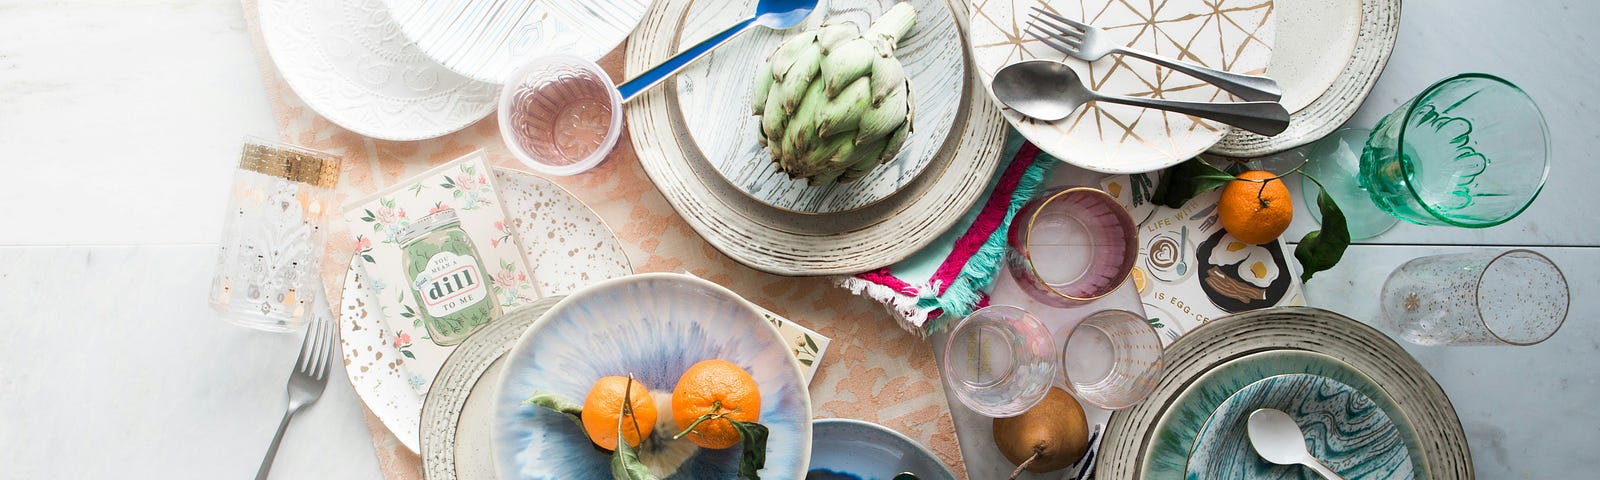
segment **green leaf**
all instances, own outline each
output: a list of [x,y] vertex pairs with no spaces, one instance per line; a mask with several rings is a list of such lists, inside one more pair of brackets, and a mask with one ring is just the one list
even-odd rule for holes
[[1301,282],[1308,282],[1315,273],[1330,269],[1338,263],[1351,241],[1345,216],[1324,188],[1318,196],[1317,202],[1322,218],[1322,230],[1308,232],[1296,247],[1294,254],[1302,268]]
[[809,359],[799,359],[799,362],[803,364],[804,365],[809,366],[813,365],[813,360]]
[[[457,190],[453,190],[453,197],[455,198],[459,198],[463,196],[463,191],[459,189],[455,189]],[[470,209],[470,206],[469,208],[466,209]]]
[[1162,174],[1160,182],[1149,199],[1154,203],[1171,208],[1181,208],[1184,204],[1197,195],[1218,188],[1235,179],[1235,177],[1200,159],[1195,158],[1170,168]]
[[578,403],[556,394],[535,389],[534,395],[522,403],[526,405],[533,405],[549,409],[565,415],[577,425],[581,431],[584,427],[581,420],[582,406]]
[[[659,479],[640,461],[637,453],[629,443],[624,433],[624,425],[629,422],[619,421],[617,429],[618,433],[618,445],[611,462],[611,468],[614,479],[619,480],[655,480]],[[631,408],[632,399],[631,392],[633,378],[630,373],[628,385],[624,393],[619,419],[632,419],[633,427],[637,429],[637,418],[633,416]]]
[[814,352],[818,351],[819,348],[812,338],[807,334],[803,334],[804,340],[810,351]]
[[758,471],[763,468],[765,464],[767,439],[769,432],[766,426],[759,423],[751,422],[746,422],[728,419],[736,430],[740,433],[743,447],[740,463],[739,477],[744,479],[759,480]]
[[415,359],[415,357],[410,350],[402,350],[401,353],[408,358]]

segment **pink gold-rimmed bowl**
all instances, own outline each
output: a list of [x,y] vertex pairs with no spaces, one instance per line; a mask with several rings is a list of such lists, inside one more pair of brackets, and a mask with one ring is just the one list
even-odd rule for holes
[[1050,189],[1023,207],[1014,218],[1008,232],[1009,251],[1007,257],[1009,269],[1019,285],[1036,300],[1052,306],[1067,307],[1085,304],[1112,293],[1124,283],[1132,269],[1138,254],[1138,230],[1129,213],[1109,194],[1101,190],[1087,187]]

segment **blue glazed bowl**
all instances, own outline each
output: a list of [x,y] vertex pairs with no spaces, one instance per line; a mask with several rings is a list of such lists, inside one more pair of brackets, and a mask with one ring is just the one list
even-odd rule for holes
[[741,449],[703,450],[684,440],[669,440],[674,432],[669,396],[683,372],[700,360],[726,359],[748,371],[759,385],[762,405],[759,421],[769,429],[766,464],[759,474],[764,478],[784,479],[801,478],[806,472],[812,445],[811,404],[801,368],[775,327],[743,299],[716,284],[681,274],[641,274],[603,282],[568,296],[530,326],[507,355],[493,412],[492,447],[498,477],[504,480],[610,480],[610,453],[595,448],[581,428],[560,413],[522,403],[537,390],[553,393],[581,404],[592,384],[601,377],[632,375],[654,393],[660,418],[650,440],[640,447],[641,459],[669,479],[735,479]]
[[913,440],[891,429],[871,422],[849,419],[820,419],[813,422],[814,436],[810,465],[812,472],[807,479],[823,479],[846,478],[866,480],[888,480],[902,472],[914,473],[924,480],[955,480],[954,474],[925,447]]
[[1248,416],[1257,409],[1274,408],[1288,413],[1301,428],[1309,452],[1326,466],[1346,478],[1377,478],[1401,480],[1414,478],[1408,451],[1394,423],[1372,400],[1355,388],[1326,377],[1306,374],[1287,374],[1269,377],[1246,386],[1223,402],[1202,427],[1194,443],[1185,475],[1186,479],[1284,479],[1315,478],[1315,473],[1300,465],[1275,465],[1261,458],[1248,439]]

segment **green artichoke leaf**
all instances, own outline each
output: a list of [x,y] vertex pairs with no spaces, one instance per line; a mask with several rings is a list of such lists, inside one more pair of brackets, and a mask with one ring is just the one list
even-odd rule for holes
[[783,112],[790,114],[795,114],[801,103],[808,95],[813,84],[820,86],[822,82],[816,82],[821,67],[822,57],[819,46],[812,42],[807,47],[789,71],[789,75],[782,77],[777,86],[782,97]]
[[821,52],[825,55],[830,54],[832,50],[844,42],[852,39],[862,37],[857,26],[851,23],[840,23],[838,24],[831,24],[822,26],[817,32],[817,40],[821,48]]
[[897,128],[906,122],[910,107],[907,101],[907,82],[903,81],[879,103],[862,113],[857,127],[856,140],[858,144],[874,143],[890,135]]
[[871,43],[861,36],[838,45],[827,56],[818,55],[821,60],[821,72],[826,94],[830,99],[835,97],[848,85],[870,73],[876,53]]
[[903,66],[900,60],[892,56],[892,51],[888,52],[879,51],[881,55],[874,59],[871,76],[872,86],[872,100],[874,106],[881,105],[888,95],[899,89],[905,84],[906,78]]
[[831,99],[819,114],[818,136],[827,137],[856,130],[863,115],[870,106],[871,78],[863,77],[850,84],[837,96]]
[[764,61],[756,70],[755,85],[752,95],[751,105],[752,107],[752,115],[762,115],[773,81],[770,64]]
[[917,11],[911,4],[902,1],[892,7],[874,21],[867,33],[867,37],[880,37],[889,39],[891,45],[895,45],[912,31],[916,24],[917,16]]
[[806,32],[783,42],[769,57],[768,62],[771,66],[775,81],[781,82],[786,78],[793,65],[803,56],[808,47],[814,46],[817,37],[816,32]]

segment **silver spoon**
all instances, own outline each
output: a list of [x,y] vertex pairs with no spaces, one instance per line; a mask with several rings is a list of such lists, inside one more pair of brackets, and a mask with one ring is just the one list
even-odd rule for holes
[[1278,409],[1263,408],[1253,411],[1248,420],[1248,433],[1252,446],[1262,458],[1274,464],[1283,465],[1301,464],[1310,468],[1327,480],[1344,480],[1344,478],[1324,465],[1310,454],[1305,445],[1305,437],[1300,428],[1288,414]]
[[996,73],[992,85],[995,97],[1008,107],[1026,116],[1045,121],[1060,120],[1070,115],[1085,103],[1098,101],[1171,111],[1226,123],[1264,136],[1273,136],[1287,129],[1290,118],[1289,112],[1278,102],[1251,102],[1217,103],[1191,102],[1103,95],[1091,90],[1080,81],[1078,76],[1067,64],[1049,60],[1026,60],[1008,65]]
[[892,480],[919,480],[918,476],[912,473],[908,472],[903,472],[894,476]]
[[1186,274],[1189,267],[1186,260],[1187,240],[1187,226],[1184,226],[1181,231],[1181,238],[1178,255],[1178,263],[1175,267],[1176,273],[1180,277]]

